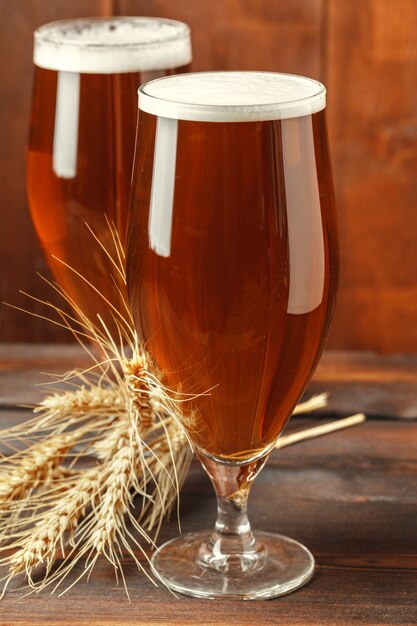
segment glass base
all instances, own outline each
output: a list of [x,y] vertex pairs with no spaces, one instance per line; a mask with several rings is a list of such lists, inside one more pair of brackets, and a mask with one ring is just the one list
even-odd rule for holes
[[267,599],[290,593],[308,582],[314,574],[314,558],[308,549],[296,541],[281,535],[260,532],[255,534],[256,540],[256,550],[250,554],[224,554],[216,552],[216,546],[212,544],[213,531],[203,531],[178,537],[162,545],[152,558],[151,567],[154,575],[172,590],[190,596],[206,598]]

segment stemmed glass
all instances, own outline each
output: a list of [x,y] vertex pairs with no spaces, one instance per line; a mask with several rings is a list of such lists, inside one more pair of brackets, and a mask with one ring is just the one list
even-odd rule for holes
[[[34,61],[35,69],[30,132],[27,159],[27,192],[32,219],[49,265],[60,286],[93,323],[99,314],[113,336],[118,337],[118,328],[114,321],[114,311],[124,311],[124,285],[111,260],[118,258],[110,225],[116,226],[121,242],[125,240],[137,113],[137,89],[142,82],[163,76],[188,71],[191,58],[190,29],[186,24],[168,19],[140,17],[98,17],[56,21],[42,26],[35,32]],[[89,229],[93,231],[102,246],[97,245]]]
[[211,479],[218,498],[218,515],[214,530],[187,534],[164,544],[152,557],[153,572],[172,590],[201,597],[268,598],[288,593],[306,583],[314,572],[314,558],[298,541],[265,532],[253,533],[246,514],[250,486],[267,459],[314,370],[323,346],[335,300],[338,262],[333,191],[325,121],[325,87],[312,79],[291,75],[257,72],[217,72],[176,75],[148,82],[139,89],[139,118],[128,236],[128,290],[139,338],[150,356],[153,369],[181,407],[181,419],[197,455]]

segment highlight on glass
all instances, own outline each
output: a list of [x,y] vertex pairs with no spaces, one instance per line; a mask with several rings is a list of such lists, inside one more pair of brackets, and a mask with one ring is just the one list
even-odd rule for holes
[[[316,81],[299,76],[262,72],[214,72],[177,75],[152,81],[140,87],[136,154],[133,176],[127,251],[128,290],[137,330],[155,373],[176,399],[181,398],[182,421],[198,457],[210,477],[217,495],[218,513],[215,528],[181,536],[166,543],[154,555],[152,565],[155,575],[173,590],[197,597],[268,598],[288,593],[306,583],[314,573],[314,559],[308,549],[293,539],[267,532],[253,532],[247,517],[247,502],[251,484],[260,471],[312,375],[322,350],[333,310],[337,286],[338,258],[333,186],[325,120],[325,87]],[[276,483],[276,498],[280,499],[280,484]]]
[[[27,163],[27,192],[32,219],[47,260],[56,280],[90,320],[95,320],[99,313],[112,333],[116,333],[108,302],[118,310],[121,305],[121,293],[124,287],[107,254],[96,243],[86,224],[96,235],[109,255],[116,256],[110,225],[114,224],[123,244],[125,239],[137,115],[137,89],[142,82],[170,74],[188,71],[191,60],[190,29],[186,24],[168,19],[140,17],[112,17],[56,21],[42,26],[35,32],[34,56],[35,72]],[[93,298],[91,287],[66,265],[76,270],[105,297]]]

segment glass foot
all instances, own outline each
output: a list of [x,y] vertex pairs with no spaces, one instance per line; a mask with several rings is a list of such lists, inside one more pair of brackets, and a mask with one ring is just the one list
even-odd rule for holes
[[314,573],[314,558],[308,549],[296,541],[281,535],[260,532],[255,534],[256,546],[249,554],[241,553],[223,554],[213,543],[213,534],[210,530],[181,536],[163,544],[153,556],[151,565],[154,575],[173,591],[194,597],[211,598],[267,599],[290,593],[308,582]]

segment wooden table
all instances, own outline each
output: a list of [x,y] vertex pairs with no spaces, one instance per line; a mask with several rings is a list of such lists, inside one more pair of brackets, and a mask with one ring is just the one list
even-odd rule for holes
[[[296,430],[326,417],[365,410],[370,417],[366,424],[275,452],[255,483],[251,496],[250,515],[254,527],[268,531],[279,531],[305,543],[316,556],[317,568],[313,581],[296,593],[266,602],[204,601],[183,597],[176,599],[165,588],[154,588],[126,559],[126,573],[131,600],[129,604],[122,588],[116,586],[111,565],[100,560],[89,583],[82,582],[66,596],[34,595],[21,599],[22,592],[14,588],[0,604],[0,625],[37,624],[75,625],[87,623],[119,625],[189,624],[290,625],[327,624],[417,624],[417,420],[417,357],[380,357],[364,353],[328,353],[324,357],[307,394],[327,390],[332,392],[330,407],[314,417],[293,418],[287,431]],[[77,348],[66,346],[0,346],[0,421],[4,424],[24,419],[30,412],[15,407],[16,403],[32,402],[39,392],[33,385],[45,379],[39,371],[57,372],[86,362]],[[194,462],[182,495],[182,522],[184,531],[198,530],[214,522],[215,502],[211,487],[199,465]],[[163,528],[161,541],[177,534],[176,523],[172,522]]]

